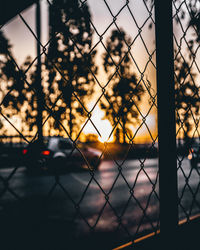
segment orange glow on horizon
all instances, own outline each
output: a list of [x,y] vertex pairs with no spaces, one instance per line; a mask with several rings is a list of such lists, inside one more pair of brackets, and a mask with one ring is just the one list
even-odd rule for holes
[[[113,128],[111,124],[108,119],[103,119],[104,115],[104,111],[100,109],[101,108],[97,105],[94,109],[92,113],[91,120],[92,122],[89,121],[83,130],[84,135],[90,134],[94,134],[98,136],[98,140],[103,143],[106,142],[113,142],[114,140],[113,132]],[[135,127],[131,126],[130,128],[134,134],[136,131],[138,132],[136,133],[134,141],[138,143],[143,143],[152,142],[152,139],[145,125],[144,125],[137,131],[137,127],[138,129],[139,124]],[[152,137],[155,139],[157,134],[156,129],[157,129],[156,124],[156,118],[154,114],[149,114],[146,119],[146,124],[151,132]],[[93,108],[94,104],[94,102],[92,102],[88,104],[89,111]],[[98,130],[101,136],[100,137],[97,131]],[[93,125],[94,123],[95,127]]]

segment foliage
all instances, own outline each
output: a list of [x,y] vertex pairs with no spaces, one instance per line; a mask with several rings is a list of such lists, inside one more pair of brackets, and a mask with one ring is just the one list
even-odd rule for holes
[[[183,137],[186,144],[188,143],[191,131],[194,131],[196,119],[197,116],[199,116],[199,89],[198,85],[196,81],[196,75],[194,71],[194,67],[192,67],[193,61],[197,52],[198,44],[200,41],[200,13],[199,15],[200,8],[198,0],[191,0],[187,1],[179,0],[173,0],[172,3],[173,5],[175,25],[179,25],[186,31],[183,35],[180,42],[180,46],[175,51],[175,59],[174,63],[175,67],[175,99],[176,111],[177,115],[176,120],[177,124],[183,129],[178,130],[183,132]],[[182,38],[187,41],[188,48],[183,52],[188,52],[186,57],[182,55],[186,53],[180,52],[182,53],[177,53],[177,50],[181,51],[182,47]],[[145,0],[153,6],[154,4],[154,0]],[[185,29],[184,25],[185,23],[187,27]]]
[[87,134],[85,137],[85,141],[88,142],[98,142],[98,135],[94,134]]
[[[200,102],[199,95],[199,87],[196,81],[196,73],[194,72],[193,61],[195,60],[196,48],[198,48],[198,44],[200,41],[200,24],[199,5],[197,0],[192,0],[187,3],[187,9],[183,8],[180,9],[180,14],[176,16],[176,21],[179,22],[185,20],[188,26],[187,31],[188,29],[190,35],[188,40],[187,35],[186,37],[188,41],[187,56],[180,55],[176,57],[175,64],[175,96],[177,112],[177,124],[183,128],[183,132],[184,141],[186,145],[190,142],[191,133],[195,128],[196,119],[199,115],[199,106]],[[181,4],[181,0],[177,0],[174,4]]]
[[[25,90],[26,100],[24,104],[26,106],[25,113],[25,120],[27,125],[28,123],[28,128],[29,132],[33,131],[34,127],[38,128],[37,119],[38,112],[38,99],[39,97],[42,102],[43,106],[45,106],[47,93],[44,93],[44,89],[42,85],[41,87],[42,89],[42,93],[40,93],[40,98],[38,95],[37,76],[37,66],[33,65],[32,64],[33,59],[29,56],[27,56],[24,62],[21,67],[22,71],[27,73],[26,74],[26,79],[28,83],[25,87]],[[42,110],[41,109],[42,115],[44,110]],[[25,71],[28,69],[28,72]]]
[[196,86],[194,81],[195,77],[195,74],[189,66],[189,63],[184,60],[183,62],[179,56],[176,61],[175,68],[175,102],[177,113],[177,119],[176,121],[178,125],[183,127],[184,131],[183,136],[186,143],[189,141],[189,136],[190,132],[193,128],[194,124],[194,117],[198,115],[199,111],[199,106],[200,102],[198,93],[199,91],[198,87]]
[[[93,32],[89,21],[90,13],[87,4],[80,6],[79,1],[75,0],[53,0],[50,9],[50,32],[51,40],[48,51],[48,56],[46,62],[46,67],[48,71],[49,83],[49,94],[50,92],[49,104],[53,106],[56,113],[56,120],[63,121],[67,121],[70,136],[72,136],[73,132],[77,131],[87,114],[84,109],[89,98],[93,92],[94,77],[91,71],[95,74],[97,71],[97,67],[95,66],[94,59],[96,51],[92,49],[92,36]],[[55,96],[60,96],[61,101],[55,102]],[[55,122],[54,126],[59,128],[59,124]]]
[[25,87],[25,83],[23,77],[22,70],[16,67],[15,61],[11,51],[12,46],[9,43],[9,42],[4,35],[2,31],[0,31],[0,54],[1,58],[0,63],[0,68],[1,86],[5,86],[3,87],[5,88],[1,87],[2,105],[2,106],[6,108],[4,111],[4,116],[5,114],[8,118],[9,117],[18,113],[21,109],[26,99]]
[[135,74],[132,70],[132,65],[130,56],[129,51],[129,46],[131,42],[131,38],[127,36],[125,32],[121,29],[122,30],[113,30],[110,37],[109,36],[106,42],[107,51],[103,55],[104,69],[108,76],[110,82],[105,93],[106,100],[101,102],[101,107],[105,112],[105,118],[109,119],[113,127],[116,127],[115,139],[119,142],[121,133],[123,136],[123,143],[127,142],[126,141],[126,136],[129,132],[128,126],[134,122],[138,121],[138,113],[137,106],[141,100],[141,97],[144,91],[143,87],[137,82],[137,78]]

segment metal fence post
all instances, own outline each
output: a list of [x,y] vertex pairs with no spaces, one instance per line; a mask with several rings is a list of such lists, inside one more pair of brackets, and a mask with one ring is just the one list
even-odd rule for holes
[[156,34],[156,53],[157,75],[158,112],[158,131],[159,137],[158,141],[159,149],[159,177],[160,199],[160,223],[161,239],[163,239],[165,243],[171,242],[171,247],[173,246],[171,240],[175,240],[178,223],[178,199],[177,176],[176,149],[176,134],[175,111],[175,102],[174,79],[173,41],[172,5],[172,0],[167,0],[163,1],[155,0],[155,12]]

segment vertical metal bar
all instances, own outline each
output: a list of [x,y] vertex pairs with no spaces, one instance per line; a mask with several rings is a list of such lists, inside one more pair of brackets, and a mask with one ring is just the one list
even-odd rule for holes
[[41,76],[41,62],[40,49],[41,31],[41,20],[40,15],[41,17],[40,8],[40,0],[38,0],[36,6],[36,23],[37,39],[39,39],[35,42],[37,42],[37,68],[36,77],[37,103],[37,115],[36,120],[38,131],[38,138],[41,142],[43,137],[42,125],[42,121],[43,103],[42,85]]
[[161,237],[164,243],[169,244],[172,248],[172,237],[175,241],[178,223],[178,199],[177,176],[176,147],[176,134],[175,111],[175,102],[174,79],[173,41],[173,33],[172,10],[172,0],[164,0],[166,1],[155,0],[156,45],[157,82],[158,106],[158,131],[159,137],[158,141],[159,153],[159,177],[160,199],[160,227]]

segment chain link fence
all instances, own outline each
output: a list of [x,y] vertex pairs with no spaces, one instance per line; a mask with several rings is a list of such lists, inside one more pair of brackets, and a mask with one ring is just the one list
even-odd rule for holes
[[[44,0],[32,5],[29,9],[18,14],[16,18],[1,26],[0,35],[1,81],[0,102],[1,156],[0,181],[0,216],[2,223],[2,233],[5,237],[5,249],[9,249],[16,245],[20,247],[51,249],[113,249],[126,243],[133,245],[143,236],[160,234],[160,207],[159,186],[157,113],[158,109],[156,80],[155,7],[153,1],[111,1],[105,0],[97,1]],[[173,0],[174,48],[174,67],[176,126],[176,137],[177,145],[176,156],[177,166],[179,223],[188,222],[199,214],[199,171],[198,166],[199,152],[199,85],[197,81],[199,72],[198,61],[199,35],[199,1],[183,1]]]
[[[176,111],[177,137],[177,142],[180,152],[177,156],[178,172],[178,183],[185,183],[179,191],[178,199],[179,209],[179,219],[185,219],[188,223],[193,216],[199,212],[199,171],[198,167],[199,135],[199,82],[198,84],[199,70],[198,60],[199,54],[199,31],[198,27],[199,19],[199,1],[173,1],[173,7],[174,11],[173,15],[174,27],[174,40],[175,48],[174,52],[175,76]],[[185,160],[187,157],[190,168],[187,167]]]

